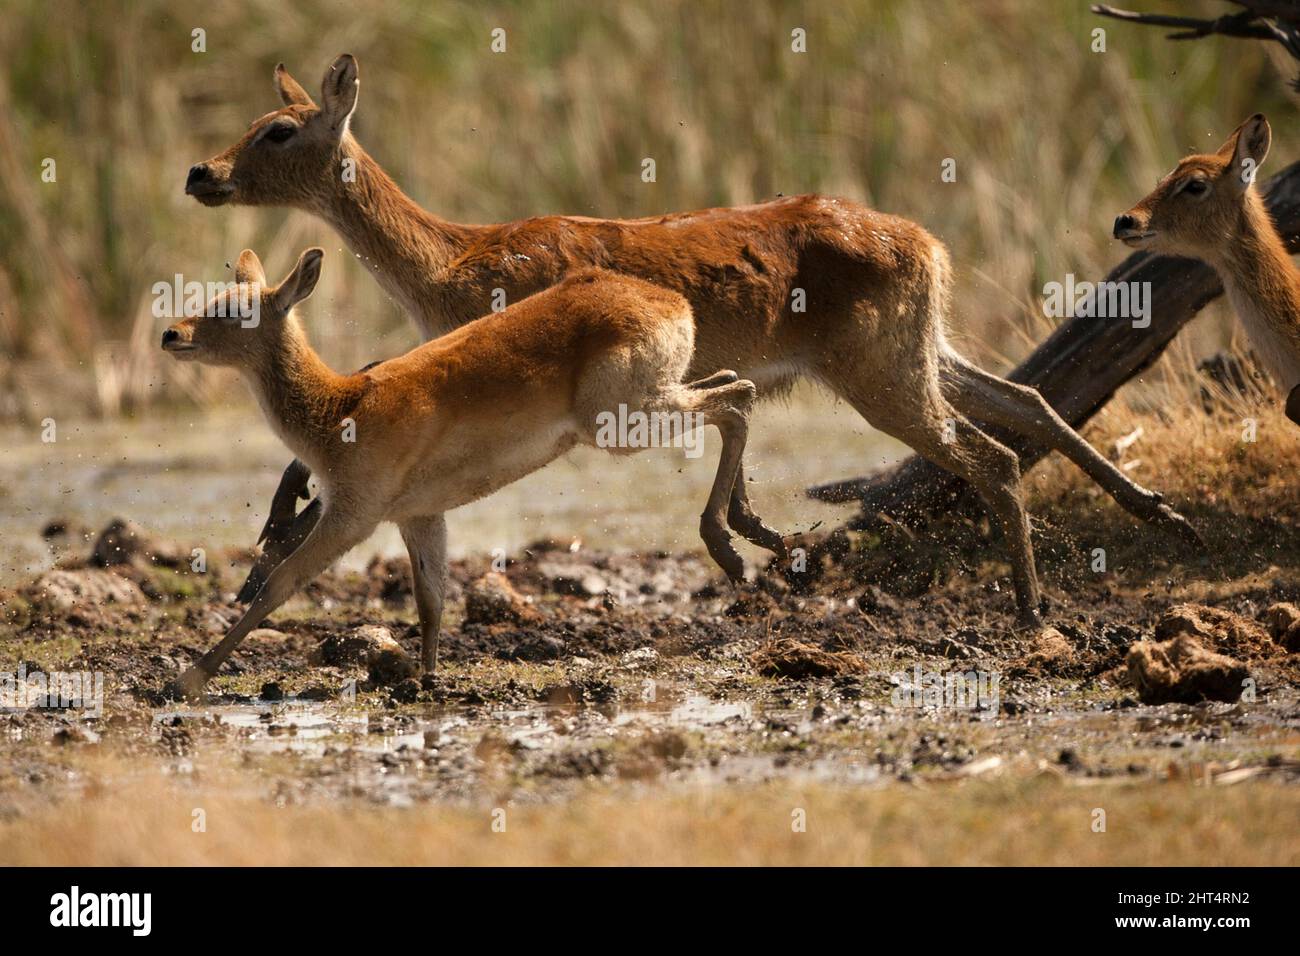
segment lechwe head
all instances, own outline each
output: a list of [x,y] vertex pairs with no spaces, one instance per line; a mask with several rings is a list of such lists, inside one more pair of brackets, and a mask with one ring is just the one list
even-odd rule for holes
[[357,102],[359,85],[357,63],[349,53],[337,57],[322,79],[321,105],[317,105],[280,63],[274,72],[277,90],[285,106],[254,121],[243,137],[226,151],[189,169],[185,192],[206,205],[239,204],[309,205],[339,182],[343,148],[349,137],[349,121]]
[[1300,278],[1255,185],[1257,171],[1267,156],[1271,141],[1271,128],[1262,114],[1255,114],[1239,126],[1216,153],[1191,155],[1182,159],[1148,196],[1114,221],[1114,236],[1130,246],[1161,254],[1199,258],[1214,267],[1222,279],[1231,303],[1244,326],[1254,350],[1288,398],[1287,415],[1300,423]]
[[1245,220],[1267,215],[1253,182],[1268,152],[1271,139],[1270,125],[1262,114],[1255,114],[1238,127],[1216,153],[1188,155],[1140,202],[1114,221],[1114,235],[1131,247],[1147,249],[1160,254],[1200,258],[1215,265],[1226,253],[1232,238],[1240,234]]
[[221,292],[208,302],[203,315],[188,317],[172,325],[163,332],[161,347],[179,360],[197,360],[207,364],[251,370],[264,365],[271,356],[303,335],[292,312],[294,306],[310,295],[319,279],[323,249],[312,248],[303,252],[292,271],[276,286],[269,285],[261,263],[253,250],[243,250],[236,267],[236,285]]

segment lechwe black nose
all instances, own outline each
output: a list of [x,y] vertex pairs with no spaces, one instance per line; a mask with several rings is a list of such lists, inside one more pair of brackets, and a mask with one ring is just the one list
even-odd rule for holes
[[186,182],[186,190],[187,192],[195,185],[202,182],[208,178],[209,172],[207,165],[202,163],[191,166],[189,170]]
[[1113,234],[1115,238],[1123,238],[1124,234],[1132,232],[1137,229],[1137,222],[1133,216],[1126,214],[1120,216],[1115,219],[1113,230]]
[[178,342],[181,337],[179,332],[175,329],[168,329],[162,333],[161,346],[165,349],[171,343]]

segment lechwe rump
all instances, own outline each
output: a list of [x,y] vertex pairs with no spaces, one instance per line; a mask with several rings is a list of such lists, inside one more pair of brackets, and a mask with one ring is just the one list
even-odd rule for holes
[[[274,77],[284,107],[257,119],[237,144],[190,170],[185,190],[207,206],[234,203],[298,207],[333,224],[355,254],[430,338],[487,313],[495,289],[515,301],[559,281],[573,269],[595,266],[641,277],[679,292],[689,300],[696,320],[695,351],[687,375],[698,378],[717,368],[733,368],[770,395],[804,376],[819,381],[858,410],[869,422],[974,485],[997,518],[1008,540],[1020,617],[1031,622],[1039,616],[1039,595],[1016,454],[972,424],[970,418],[1005,426],[1071,458],[1131,513],[1194,540],[1194,530],[1157,495],[1133,483],[1070,428],[1035,390],[1008,382],[971,365],[944,341],[950,272],[946,248],[917,224],[848,201],[806,194],[750,206],[623,220],[551,215],[495,225],[460,225],[440,219],[406,197],[348,131],[359,93],[356,61],[344,54],[324,74],[320,107],[280,65]],[[310,528],[312,510],[293,518],[295,492],[306,472],[291,466],[273,505],[266,551],[272,554]],[[746,501],[743,467],[727,513],[730,526],[749,540],[780,554],[783,542],[754,516]]]
[[1114,235],[1130,246],[1162,254],[1202,259],[1217,271],[1255,351],[1286,397],[1286,414],[1300,425],[1300,277],[1255,185],[1256,173],[1266,158],[1271,142],[1271,129],[1263,114],[1255,114],[1238,127],[1216,153],[1188,155],[1138,204],[1115,220]]
[[[478,499],[540,468],[580,442],[630,453],[638,448],[609,443],[608,417],[623,410],[684,428],[715,425],[723,439],[718,470],[699,528],[708,550],[733,581],[743,579],[743,563],[725,528],[725,514],[741,460],[755,387],[728,370],[682,385],[693,351],[694,326],[688,301],[673,292],[629,276],[590,269],[367,371],[343,376],[329,369],[311,347],[293,310],[318,283],[323,252],[309,248],[281,284],[269,288],[256,254],[244,250],[235,269],[238,287],[213,299],[202,317],[185,318],[163,332],[162,347],[177,358],[236,368],[244,377],[279,437],[320,477],[319,518],[302,542],[271,571],[247,610],[222,641],[180,677],[179,689],[194,697],[251,629],[346,551],[365,540],[381,521],[396,522],[409,552],[422,637],[421,666],[435,668],[446,572],[444,512]],[[241,320],[253,301],[260,305],[256,324]]]

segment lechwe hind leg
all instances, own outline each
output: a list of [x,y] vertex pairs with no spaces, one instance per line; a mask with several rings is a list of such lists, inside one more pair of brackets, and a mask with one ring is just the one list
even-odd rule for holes
[[[713,386],[698,387],[675,385],[669,386],[643,404],[648,413],[667,414],[684,427],[712,425],[718,429],[722,444],[717,471],[700,522],[700,534],[710,555],[733,583],[744,582],[744,561],[731,543],[731,535],[727,532],[728,512],[740,472],[747,436],[748,418],[756,393],[755,384],[746,380],[736,380]],[[720,373],[705,381],[725,381],[725,375]]]
[[[745,539],[756,545],[772,552],[779,557],[786,557],[787,550],[782,536],[763,522],[752,509],[748,499],[743,462],[737,472],[727,514],[727,524]],[[703,379],[689,383],[686,387],[693,390],[707,390],[736,382],[739,377],[735,371],[723,370]]]
[[1127,511],[1152,525],[1166,528],[1190,544],[1202,546],[1199,535],[1186,519],[1164,503],[1161,495],[1136,484],[1099,453],[1059,416],[1037,389],[1010,382],[977,367],[950,349],[945,349],[940,356],[940,381],[945,397],[965,415],[1010,429],[1043,446],[1060,451],[1092,478]]
[[308,482],[311,476],[310,467],[296,458],[285,470],[274,494],[267,519],[257,541],[263,550],[254,562],[245,581],[237,593],[236,600],[245,604],[253,599],[273,569],[298,547],[310,531],[319,515],[318,501],[313,501],[300,515],[297,511],[297,501],[310,497]]
[[[721,437],[722,445],[717,472],[700,523],[700,533],[708,551],[734,584],[744,581],[744,566],[742,558],[732,545],[726,527],[737,484],[741,481],[743,454],[747,438],[748,418],[756,392],[754,384],[745,379],[710,390],[696,393],[693,398],[694,410],[702,414],[705,423],[715,425]],[[759,526],[769,530],[754,516]]]
[[[734,379],[734,373],[721,372],[692,385],[663,384],[664,366],[647,361],[644,377],[615,358],[613,373],[601,367],[589,369],[579,389],[576,420],[593,423],[583,440],[613,452],[633,453],[645,446],[610,446],[596,426],[611,409],[626,406],[629,422],[634,414],[644,414],[648,422],[669,421],[671,436],[651,427],[653,431],[685,446],[685,432],[709,425],[717,427],[723,441],[718,468],[700,524],[700,532],[709,553],[733,582],[743,580],[744,561],[732,545],[727,528],[727,514],[746,442],[748,415],[757,390],[752,382]],[[608,388],[611,380],[621,383],[617,389]]]
[[187,698],[194,699],[202,696],[204,686],[249,632],[305,585],[351,548],[365,539],[376,528],[377,522],[342,513],[326,506],[319,520],[298,548],[273,569],[244,614],[218,645],[203,655],[198,662],[183,672],[177,680],[177,688]]
[[1010,555],[1020,625],[1033,627],[1041,621],[1040,598],[1028,518],[1024,508],[1019,485],[1019,461],[1015,453],[974,426],[945,400],[933,370],[921,365],[908,376],[896,376],[894,382],[874,381],[868,386],[858,382],[843,382],[835,389],[858,410],[869,423],[905,443],[924,458],[968,481],[979,493],[1002,528]]
[[414,587],[414,595],[418,613],[422,638],[421,669],[430,674],[436,670],[438,659],[438,645],[444,602],[447,571],[446,548],[446,525],[444,516],[440,514],[403,522],[399,527],[410,558]]
[[727,514],[727,524],[748,541],[773,553],[782,559],[789,555],[784,540],[780,533],[766,525],[753,510],[748,498],[743,461],[737,471]]

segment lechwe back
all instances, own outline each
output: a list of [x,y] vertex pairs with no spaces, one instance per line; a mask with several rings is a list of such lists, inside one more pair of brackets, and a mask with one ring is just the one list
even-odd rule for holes
[[[287,206],[308,210],[332,224],[363,263],[430,337],[460,325],[489,310],[495,289],[514,301],[560,281],[571,269],[598,266],[641,277],[687,296],[696,317],[696,341],[688,377],[698,377],[718,368],[734,368],[770,395],[804,375],[823,383],[875,425],[975,486],[1007,533],[1020,616],[1037,620],[1039,596],[1015,453],[973,425],[971,419],[1002,425],[1069,456],[1131,513],[1195,540],[1195,533],[1159,496],[1133,483],[1062,421],[1036,390],[1008,382],[968,364],[944,339],[950,271],[946,248],[919,225],[845,200],[805,195],[748,206],[626,220],[549,216],[485,226],[452,224],[425,211],[404,195],[348,131],[359,88],[356,61],[345,54],[324,75],[320,107],[280,65],[274,76],[284,107],[257,119],[237,144],[190,170],[186,191],[208,206],[229,203]],[[288,542],[311,527],[311,510],[293,519],[294,493],[303,482],[304,469],[288,471],[272,510],[268,551],[274,554],[281,524]],[[735,483],[728,519],[733,530],[780,554],[782,539],[755,518],[745,498],[743,477]]]
[[[689,385],[682,384],[692,353],[695,326],[685,298],[639,279],[596,270],[578,272],[550,288],[359,374],[339,375],[328,368],[311,347],[293,310],[317,285],[323,252],[309,248],[283,282],[270,289],[255,253],[245,250],[237,261],[236,287],[210,302],[204,316],[184,319],[164,331],[161,346],[177,358],[236,368],[250,385],[273,429],[322,482],[318,519],[304,541],[272,570],[247,610],[222,641],[182,676],[179,687],[193,697],[251,629],[347,550],[365,540],[382,520],[397,523],[410,555],[422,636],[421,665],[435,667],[446,570],[444,512],[478,499],[540,468],[580,442],[629,453],[650,440],[685,441],[694,428],[715,425],[723,441],[718,469],[699,528],[709,552],[734,582],[743,577],[743,564],[725,529],[725,514],[744,448],[754,385],[725,370]],[[638,426],[623,434],[610,427],[614,420]],[[254,323],[245,319],[252,305],[260,306]]]
[[1115,221],[1114,235],[1131,247],[1147,249],[1160,254],[1199,258],[1212,266],[1220,275],[1232,306],[1242,322],[1252,346],[1287,398],[1287,416],[1300,425],[1300,277],[1255,185],[1256,173],[1269,153],[1271,129],[1263,114],[1255,114],[1238,127],[1216,153],[1189,155],[1158,183],[1154,191]]

